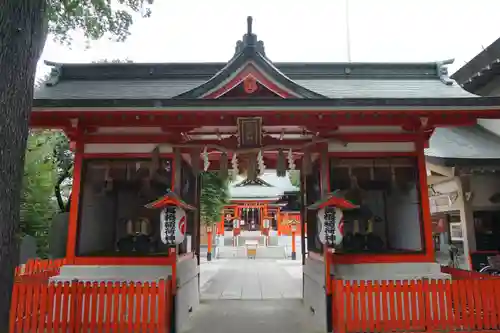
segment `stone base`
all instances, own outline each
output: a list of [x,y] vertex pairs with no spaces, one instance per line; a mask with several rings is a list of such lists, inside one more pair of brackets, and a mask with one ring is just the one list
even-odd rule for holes
[[336,264],[332,266],[332,273],[337,277],[346,280],[409,280],[426,278],[431,279],[450,279],[449,274],[442,273],[439,263],[428,262],[430,263],[387,263],[357,264],[350,265],[342,264]]
[[61,267],[60,274],[51,278],[51,281],[70,281],[76,279],[82,281],[98,281],[102,280],[109,281],[155,281],[161,279],[165,279],[171,276],[172,271],[170,266],[151,266],[143,265],[139,266],[129,265],[74,265],[65,265]]

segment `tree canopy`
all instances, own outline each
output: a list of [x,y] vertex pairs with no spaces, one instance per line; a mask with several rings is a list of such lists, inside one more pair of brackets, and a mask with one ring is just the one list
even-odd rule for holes
[[117,41],[124,41],[130,34],[130,29],[135,17],[148,17],[151,13],[151,0],[73,0],[69,1],[51,0],[2,0],[0,8],[0,115],[0,170],[0,255],[0,296],[3,300],[0,304],[0,332],[7,332],[9,328],[9,312],[14,270],[18,263],[18,245],[17,238],[20,228],[21,193],[23,178],[23,166],[26,158],[25,153],[29,131],[29,121],[32,108],[36,68],[46,40],[48,36],[63,43],[72,43],[72,31],[80,32],[89,39],[98,39],[106,36]]
[[28,140],[26,154],[26,161],[24,169],[23,185],[21,195],[20,232],[20,236],[27,235],[33,236],[37,240],[38,256],[43,257],[48,257],[48,241],[47,239],[50,222],[56,211],[56,204],[54,200],[54,187],[57,175],[56,168],[57,163],[52,152],[55,143],[54,134],[48,131],[30,133]]
[[205,225],[210,225],[219,221],[221,216],[222,210],[224,206],[227,202],[229,197],[228,188],[228,181],[215,172],[204,172],[202,175],[202,180],[200,202],[200,222]]

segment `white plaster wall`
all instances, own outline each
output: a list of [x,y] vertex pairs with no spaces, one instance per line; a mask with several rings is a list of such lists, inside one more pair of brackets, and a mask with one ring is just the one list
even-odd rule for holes
[[[84,147],[84,153],[90,153],[96,154],[103,153],[150,153],[161,143],[149,143],[147,144],[86,144]],[[159,149],[161,153],[172,153],[173,150],[171,146],[162,144]]]
[[324,262],[307,258],[305,264],[303,267],[303,283],[304,285],[303,296],[304,306],[314,319],[310,322],[314,322],[317,329],[322,332],[326,332],[327,327],[326,326],[326,300],[325,277],[325,266]]
[[361,142],[357,143],[349,143],[345,145],[341,143],[328,143],[328,151],[331,152],[410,152],[415,151],[415,144],[412,142]]
[[180,332],[185,327],[188,322],[190,313],[194,313],[199,305],[199,268],[196,258],[191,258],[189,259],[184,259],[177,263],[177,283],[176,306],[176,324],[177,332]]
[[500,119],[478,119],[478,124],[493,133],[500,136]]
[[410,191],[394,191],[387,199],[388,239],[391,248],[398,249],[413,250],[415,251],[422,250],[422,236],[420,224],[419,193],[415,186]]

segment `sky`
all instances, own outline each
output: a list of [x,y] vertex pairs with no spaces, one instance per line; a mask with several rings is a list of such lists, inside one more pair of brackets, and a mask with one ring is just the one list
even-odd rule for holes
[[455,63],[449,67],[450,72],[454,72],[499,37],[498,13],[500,13],[500,0],[276,0],[254,0],[250,1],[222,0],[205,1],[201,0],[155,0],[152,17],[146,19],[138,18],[131,30],[131,36],[123,43],[111,42],[106,38],[90,43],[90,48],[86,48],[87,42],[76,33],[72,47],[68,48],[50,40],[46,44],[39,67],[39,76],[49,69],[43,65],[43,59],[58,62],[88,62],[104,59],[129,59],[135,62],[196,62],[227,61],[233,56],[235,44],[246,31],[246,16],[253,15],[253,30],[264,43],[267,56],[274,62],[293,61],[328,62],[349,61],[358,62],[427,62],[455,58]]

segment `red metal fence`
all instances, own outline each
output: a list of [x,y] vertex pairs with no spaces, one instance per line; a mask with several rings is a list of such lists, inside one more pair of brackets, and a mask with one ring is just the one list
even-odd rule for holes
[[333,325],[334,331],[339,333],[352,332],[393,332],[397,331],[408,332],[491,332],[500,330],[500,279],[481,276],[485,279],[471,277],[454,280],[438,280],[428,279],[416,280],[358,281],[332,280],[333,294],[332,306]]
[[145,332],[166,333],[170,332],[172,304],[172,283],[171,279],[148,282],[111,282],[49,281],[49,277],[54,275],[59,269],[55,263],[50,271],[47,265],[30,264],[31,271],[16,272],[16,281],[14,285],[12,299],[10,315],[10,333],[41,332]]

